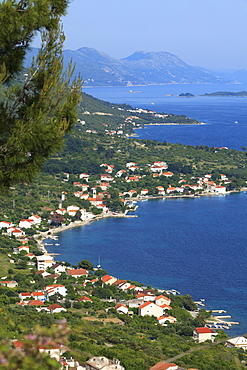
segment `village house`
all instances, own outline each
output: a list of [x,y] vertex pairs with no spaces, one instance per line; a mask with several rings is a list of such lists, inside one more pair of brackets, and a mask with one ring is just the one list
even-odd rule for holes
[[16,280],[12,280],[8,281],[5,280],[1,281],[0,280],[0,284],[3,286],[5,286],[9,288],[13,288],[17,286],[18,286],[18,282],[14,281]]
[[89,175],[85,173],[81,173],[80,175],[79,173],[79,179],[82,179],[86,181],[87,183],[89,179]]
[[103,356],[99,357],[94,357],[87,361],[86,364],[86,370],[125,370],[125,368],[124,367],[120,365],[120,361],[116,359],[110,360],[107,358]]
[[30,299],[31,297],[31,293],[25,292],[21,292],[20,294],[19,292],[19,297],[21,300],[22,301],[27,300],[25,299]]
[[198,327],[193,330],[193,338],[196,342],[200,343],[205,341],[208,340],[213,341],[217,333],[210,329],[211,328],[205,327]]
[[159,296],[155,298],[155,303],[160,306],[165,305],[170,305],[171,301],[171,299],[166,297],[167,296],[160,295]]
[[120,303],[116,305],[115,308],[118,313],[123,314],[128,314],[128,307],[125,305],[121,303]]
[[31,294],[31,298],[32,296],[33,298],[43,302],[46,300],[46,296],[45,296],[44,292],[32,292]]
[[158,323],[164,326],[168,324],[166,323],[176,323],[177,319],[176,321],[176,318],[170,315],[166,314],[163,315],[157,318]]
[[58,304],[55,303],[47,307],[48,311],[51,313],[55,313],[66,312],[67,310],[65,308]]
[[226,341],[225,345],[230,348],[232,347],[239,348],[244,349],[242,350],[247,350],[247,339],[245,337],[241,336],[238,337],[232,338],[231,338]]
[[108,275],[103,275],[105,276],[101,277],[101,281],[105,284],[107,284],[112,285],[115,281],[119,280],[118,279],[112,276]]
[[143,196],[147,195],[148,193],[148,189],[142,189],[140,194]]
[[17,238],[21,238],[21,237],[26,234],[21,230],[17,228],[13,227],[11,227],[7,229],[7,231],[8,235],[13,236]]
[[37,270],[45,270],[49,267],[51,267],[54,263],[54,258],[52,256],[45,254],[44,255],[38,256],[36,256],[37,262]]
[[177,370],[178,368],[177,364],[171,363],[168,364],[161,361],[159,362],[148,370]]
[[34,222],[33,220],[29,219],[22,219],[19,223],[19,228],[31,228]]
[[100,177],[100,181],[103,182],[110,182],[114,180],[114,176],[113,178],[110,174],[101,174]]
[[66,348],[62,346],[58,346],[53,343],[47,344],[40,347],[39,348],[39,352],[42,353],[46,354],[52,358],[57,359],[55,360],[59,361],[61,356],[66,350]]
[[32,220],[34,225],[38,225],[42,222],[42,218],[40,216],[36,215],[33,215],[28,218],[28,219]]
[[153,302],[145,302],[145,303],[140,306],[139,305],[138,311],[138,315],[143,316],[147,315],[149,316],[153,316],[157,318],[163,315],[163,311],[162,307],[161,307],[157,305]]
[[5,221],[1,221],[0,224],[0,229],[5,228],[9,228],[13,226],[14,225],[10,222]]
[[163,186],[157,186],[156,188],[158,192],[158,195],[163,195],[161,196],[165,195],[165,191]]
[[53,295],[57,293],[58,294],[63,295],[61,296],[65,296],[67,295],[67,291],[66,287],[60,284],[51,284],[53,285],[46,286],[44,290],[48,298]]
[[78,269],[68,269],[66,272],[67,275],[75,278],[83,277],[87,277],[88,275],[88,271],[86,269],[80,268]]
[[88,302],[92,303],[93,302],[91,298],[90,300],[90,298],[86,296],[83,296],[79,298],[78,301],[81,302]]
[[216,185],[214,191],[216,192],[214,193],[221,194],[226,194],[226,187],[221,185]]
[[141,292],[140,292],[136,294],[136,299],[139,299],[145,301],[143,302],[155,301],[155,295]]
[[56,263],[52,265],[51,268],[53,271],[54,269],[55,274],[58,274],[66,271],[66,267],[65,266],[58,263]]

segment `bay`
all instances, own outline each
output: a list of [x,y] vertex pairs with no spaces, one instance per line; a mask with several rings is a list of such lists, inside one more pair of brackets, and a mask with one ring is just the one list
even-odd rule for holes
[[[82,259],[88,259],[97,266],[100,255],[102,268],[118,278],[129,279],[140,282],[146,285],[150,284],[162,289],[175,289],[184,294],[189,293],[196,300],[204,297],[207,309],[225,309],[234,321],[239,321],[240,325],[234,325],[227,334],[232,335],[247,333],[247,297],[246,274],[247,245],[246,224],[247,192],[223,196],[205,197],[193,199],[169,199],[138,202],[137,218],[105,219],[58,234],[59,246],[50,246],[48,251],[61,254],[57,259],[76,264]],[[185,114],[208,124],[200,126],[152,126],[137,131],[139,137],[154,139],[158,141],[179,142],[192,145],[225,146],[236,149],[247,146],[246,120],[246,98],[232,98],[206,97],[182,98],[175,96],[182,92],[190,92],[196,94],[202,94],[220,90],[235,91],[245,90],[245,87],[237,85],[226,86],[198,85],[167,85],[161,86],[134,87],[130,89],[143,92],[129,93],[130,88],[92,88],[85,91],[99,98],[116,103],[126,103],[138,107],[178,114]]]

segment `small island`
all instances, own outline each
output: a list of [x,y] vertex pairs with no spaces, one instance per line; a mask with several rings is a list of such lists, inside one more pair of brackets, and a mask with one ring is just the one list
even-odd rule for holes
[[205,94],[201,96],[211,96],[216,97],[214,96],[231,97],[247,97],[247,91],[234,92],[224,91],[219,91],[217,92],[209,93],[205,93]]

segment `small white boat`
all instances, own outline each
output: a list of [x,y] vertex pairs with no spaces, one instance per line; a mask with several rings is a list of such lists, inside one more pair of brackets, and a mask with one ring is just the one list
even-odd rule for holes
[[59,246],[60,244],[59,243],[55,243],[55,246]]

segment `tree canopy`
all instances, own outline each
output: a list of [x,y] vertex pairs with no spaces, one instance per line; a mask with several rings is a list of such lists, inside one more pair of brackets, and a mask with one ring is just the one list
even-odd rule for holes
[[[81,97],[81,83],[80,78],[72,80],[73,68],[71,63],[65,71],[63,65],[62,48],[64,40],[64,35],[61,28],[60,17],[65,15],[69,1],[63,0],[5,0],[0,3],[0,24],[5,24],[0,29],[0,188],[5,189],[18,182],[28,182],[32,180],[46,159],[60,147],[63,141],[64,134],[71,128],[76,121],[77,113],[77,107]],[[41,37],[41,46],[37,58],[33,60],[32,65],[27,71],[23,72],[23,62],[33,39],[38,32]]]

